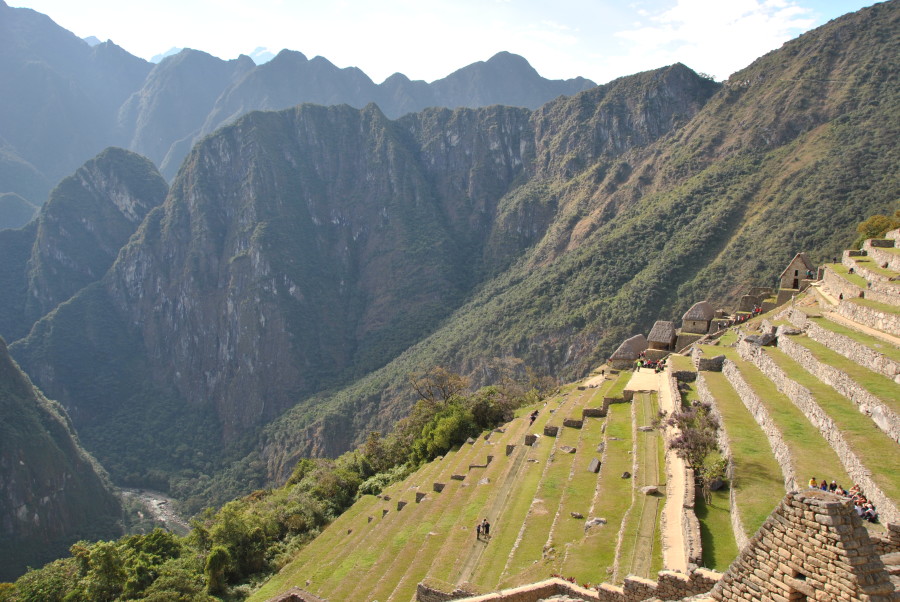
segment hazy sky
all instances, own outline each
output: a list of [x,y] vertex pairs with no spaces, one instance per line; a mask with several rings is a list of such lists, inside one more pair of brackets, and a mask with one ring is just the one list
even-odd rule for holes
[[265,46],[274,53],[283,48],[301,51],[310,58],[319,54],[340,67],[357,66],[378,83],[398,70],[413,79],[435,80],[461,67],[505,50],[524,56],[546,78],[567,78],[581,75],[601,84],[620,76],[679,62],[722,79],[788,40],[835,17],[875,3],[868,0],[358,0],[6,0],[10,6],[28,7],[48,15],[57,23],[81,37],[95,36],[101,40],[111,39],[131,53],[148,59],[173,47],[191,47],[227,59]]

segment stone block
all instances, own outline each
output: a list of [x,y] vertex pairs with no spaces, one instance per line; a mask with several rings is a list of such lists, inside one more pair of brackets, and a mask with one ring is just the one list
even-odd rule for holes
[[506,447],[506,456],[507,456],[511,455],[514,450],[515,450],[516,446],[515,444],[507,444]]
[[422,492],[416,492],[415,497],[415,503],[419,503],[425,498],[426,494]]
[[602,408],[582,408],[582,419],[590,417],[605,417],[606,413]]
[[559,428],[560,427],[556,426],[546,425],[543,432],[545,436],[552,437],[556,437],[558,434]]
[[583,426],[583,420],[573,419],[570,418],[563,421],[563,426],[569,428],[581,429]]
[[600,460],[594,457],[589,464],[588,471],[594,473],[599,473],[600,468],[601,464]]
[[533,434],[526,434],[525,437],[524,441],[524,445],[529,446],[533,446],[537,439],[537,435]]
[[433,491],[437,492],[438,493],[442,492],[445,487],[445,483],[438,482],[434,482],[433,485]]
[[576,452],[576,448],[569,446],[562,446],[558,449],[564,453],[574,454]]
[[465,479],[465,475],[459,474],[453,474],[452,476],[451,474],[451,479],[454,480],[462,481]]
[[402,501],[397,501],[397,511],[399,511],[403,509],[407,504],[407,503],[408,502],[400,500]]

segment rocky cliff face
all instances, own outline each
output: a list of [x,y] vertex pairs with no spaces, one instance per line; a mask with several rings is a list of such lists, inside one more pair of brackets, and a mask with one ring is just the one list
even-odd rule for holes
[[47,400],[31,383],[9,356],[5,342],[0,338],[0,411],[4,418],[0,427],[0,532],[0,579],[10,581],[25,571],[26,566],[37,566],[63,555],[71,544],[80,539],[94,539],[115,537],[121,534],[122,511],[118,497],[112,492],[102,470],[80,446],[65,411],[55,402]]
[[[503,263],[490,255],[493,238],[507,239],[505,262],[518,256],[535,239],[504,234],[523,219],[531,220],[532,236],[540,238],[553,219],[554,210],[526,210],[516,218],[505,199],[536,177],[538,148],[542,143],[551,162],[555,150],[529,109],[499,107],[455,110],[433,109],[391,121],[373,104],[361,109],[304,105],[288,111],[250,114],[204,140],[190,153],[164,204],[151,212],[101,283],[40,322],[28,338],[14,346],[17,357],[47,392],[64,402],[89,445],[117,476],[120,469],[108,432],[122,430],[121,419],[110,412],[113,390],[121,407],[135,407],[148,389],[191,409],[213,408],[221,446],[238,445],[241,437],[294,407],[308,413],[320,411],[310,396],[384,366],[450,316]],[[108,357],[114,348],[110,381],[84,378],[55,360],[74,352],[73,339],[86,356]],[[672,86],[666,76],[635,75],[649,95],[654,82],[671,100],[683,93],[684,101],[670,103],[688,112],[699,109],[697,89],[704,81],[693,74],[697,86]],[[607,136],[659,137],[660,130],[640,130],[644,106],[623,104],[614,115],[623,125],[610,129]],[[348,427],[320,429],[316,453],[330,453],[348,445],[365,422]],[[573,116],[563,109],[555,125],[543,116],[541,127],[558,133]],[[99,312],[125,332],[97,331]],[[604,153],[606,143],[619,152],[630,147],[628,141],[605,141],[597,152]],[[550,208],[538,194],[532,200]],[[589,95],[582,105],[599,102]],[[673,123],[664,113],[658,122]]]
[[37,218],[22,231],[7,230],[0,233],[0,246],[5,252],[0,280],[4,285],[0,291],[0,334],[13,340],[25,335],[37,320],[90,283],[100,279],[114,261],[120,249],[152,208],[162,203],[167,191],[167,185],[153,165],[146,159],[123,149],[110,148],[104,151],[61,182],[41,209]]

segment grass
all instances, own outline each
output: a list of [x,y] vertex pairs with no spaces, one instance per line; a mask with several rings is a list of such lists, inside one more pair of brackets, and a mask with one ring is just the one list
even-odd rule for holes
[[592,516],[605,518],[608,524],[594,528],[593,532],[579,543],[571,546],[562,568],[561,574],[574,577],[580,582],[599,582],[608,581],[615,558],[617,530],[628,507],[632,496],[632,480],[621,478],[622,473],[633,470],[633,458],[628,452],[632,449],[632,421],[630,404],[615,404],[610,407],[606,422],[605,442],[606,448],[600,474],[601,487],[594,501]]
[[881,339],[861,332],[837,322],[821,317],[809,317],[808,319],[825,329],[847,337],[857,342],[881,353],[892,360],[900,362],[900,349]]
[[870,258],[864,257],[854,257],[853,260],[861,267],[872,272],[889,278],[897,276],[899,274],[891,269],[883,268]]
[[[751,536],[781,500],[785,492],[782,471],[772,452],[766,436],[723,374],[715,372],[705,372],[703,376],[710,392],[716,401],[731,448],[734,468],[734,478],[729,485],[735,489],[735,503],[740,512],[746,535]],[[727,530],[709,530],[709,536],[713,542],[735,540],[728,520]]]
[[834,264],[827,264],[827,267],[848,282],[864,290],[866,290],[868,283],[865,278],[855,273],[851,274],[848,268],[842,264],[838,263]]
[[849,446],[872,473],[872,478],[887,496],[893,499],[900,499],[900,447],[875,425],[872,419],[860,413],[854,404],[804,370],[800,365],[777,348],[765,348],[766,352],[794,381],[810,390],[815,397],[819,406],[835,423]]
[[607,397],[617,399],[622,397],[624,390],[628,383],[633,373],[634,372],[630,371],[621,371],[613,386],[609,390]]
[[751,363],[740,359],[736,350],[732,350],[729,358],[736,363],[745,379],[756,393],[779,429],[790,452],[798,487],[805,485],[809,477],[817,474],[820,478],[834,479],[843,484],[851,482],[838,456],[816,427],[810,423],[801,410],[794,405],[763,373]]
[[790,340],[804,347],[819,361],[842,371],[850,377],[853,381],[871,394],[880,399],[888,408],[900,414],[900,386],[888,377],[865,368],[834,351],[822,344],[804,335],[802,336],[792,336]]
[[676,354],[671,354],[668,361],[674,371],[697,371],[690,357]]
[[[659,517],[663,507],[664,496],[649,496],[636,492],[621,535],[622,543],[619,554],[618,571],[615,580],[620,583],[627,574],[635,574],[649,579],[653,564],[662,565],[662,554],[659,542]],[[662,485],[666,481],[664,457],[660,453],[664,446],[661,434],[658,430],[648,432],[636,432],[636,453],[638,461],[632,481],[635,490],[648,485]],[[656,395],[637,394],[634,402],[637,421],[641,424],[649,424],[658,412],[658,401]]]
[[864,306],[889,315],[900,315],[900,307],[879,302],[864,298],[851,298],[843,300]]
[[700,524],[702,548],[702,566],[722,572],[726,571],[739,552],[731,525],[729,491],[724,488],[711,493],[711,501],[708,505],[702,496],[698,496],[695,503],[695,512]]

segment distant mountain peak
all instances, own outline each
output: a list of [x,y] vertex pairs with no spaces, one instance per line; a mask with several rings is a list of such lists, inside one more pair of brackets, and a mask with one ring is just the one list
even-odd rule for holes
[[151,63],[160,63],[164,59],[170,56],[178,54],[185,49],[176,47],[173,47],[168,50],[160,54],[154,55],[150,60]]
[[[82,39],[92,47],[98,45],[102,43],[97,37],[93,36],[89,36]],[[1,3],[3,1],[1,0],[0,0]]]

